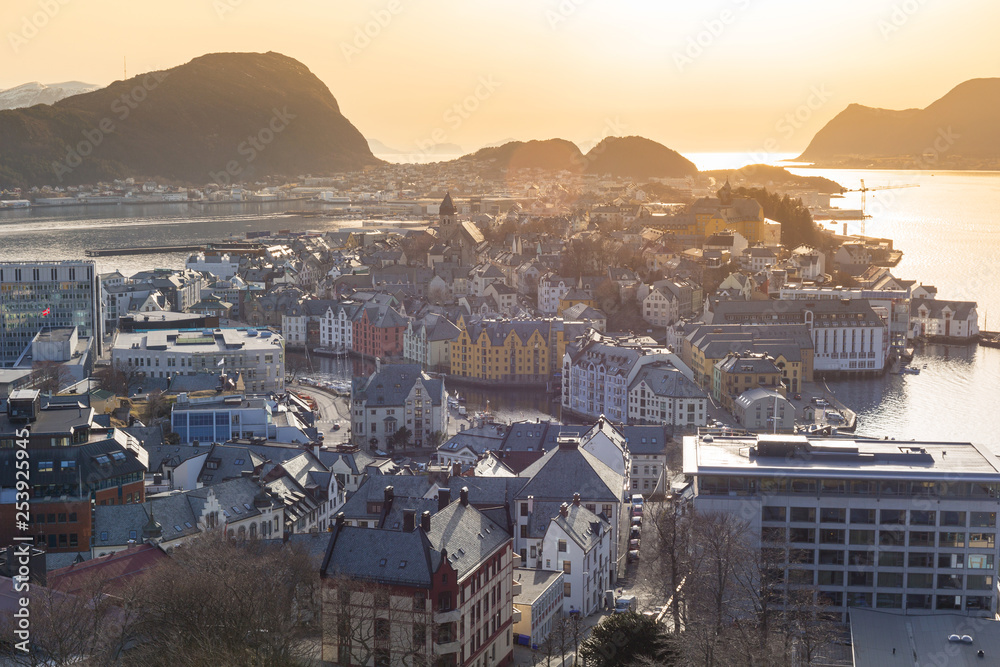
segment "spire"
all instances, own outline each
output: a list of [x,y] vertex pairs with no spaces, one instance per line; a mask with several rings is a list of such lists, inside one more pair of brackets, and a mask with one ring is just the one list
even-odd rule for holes
[[159,538],[162,536],[162,527],[155,519],[152,504],[150,501],[149,520],[142,530],[142,536],[144,540]]
[[455,215],[457,211],[450,196],[450,192],[447,192],[439,208],[439,215],[442,216],[446,215],[451,216]]

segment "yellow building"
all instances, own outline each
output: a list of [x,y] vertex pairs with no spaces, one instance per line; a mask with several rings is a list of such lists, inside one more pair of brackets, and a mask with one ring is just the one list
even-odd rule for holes
[[575,305],[582,303],[590,307],[597,309],[597,303],[592,290],[576,287],[569,290],[560,298],[557,311],[557,315],[561,316],[565,310]]
[[514,384],[545,384],[560,367],[567,343],[586,332],[586,324],[576,322],[565,323],[560,317],[534,320],[508,320],[500,319],[467,321],[461,316],[456,324],[461,332],[451,344],[451,375],[486,382],[500,382]]

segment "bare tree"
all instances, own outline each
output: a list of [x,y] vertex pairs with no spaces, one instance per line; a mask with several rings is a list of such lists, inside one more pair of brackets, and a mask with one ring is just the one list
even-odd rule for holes
[[[31,643],[29,653],[13,650],[7,645],[0,652],[11,664],[28,666],[78,663],[92,665],[125,665],[124,652],[137,641],[138,617],[143,600],[140,583],[135,579],[124,581],[118,580],[123,570],[112,567],[95,573],[75,576],[64,590],[32,584],[29,591],[31,617]],[[0,622],[0,626],[10,623],[12,619]]]
[[433,651],[427,647],[435,642],[458,641],[459,634],[454,622],[438,624],[433,623],[432,603],[419,591],[410,592],[374,582],[339,576],[325,580],[326,584],[323,589],[323,642],[330,649],[323,658],[342,664],[392,663],[412,667],[429,667],[433,662]]
[[663,503],[648,503],[643,520],[642,534],[644,551],[656,555],[640,561],[639,576],[660,595],[661,599],[670,601],[674,633],[680,633],[682,628],[683,585],[690,574],[693,564],[691,549],[691,524],[687,507],[678,503],[674,497],[668,497]]
[[32,364],[31,378],[33,386],[43,392],[55,394],[65,387],[72,383],[72,375],[67,367],[59,362],[49,361],[39,361]]
[[311,596],[303,593],[314,586],[315,568],[303,554],[259,541],[238,542],[220,539],[218,533],[212,532],[173,550],[173,559],[149,578],[139,621],[143,642],[128,656],[132,664],[196,666],[218,664],[287,665],[304,656],[303,639],[309,630],[300,621],[303,610],[313,604]]

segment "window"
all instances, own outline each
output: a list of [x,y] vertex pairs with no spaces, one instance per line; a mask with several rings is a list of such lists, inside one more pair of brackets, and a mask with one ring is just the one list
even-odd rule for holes
[[975,511],[971,513],[971,518],[970,525],[974,527],[996,527],[996,512],[983,512]]
[[916,510],[911,510],[910,515],[910,525],[934,526],[936,521],[936,511]]
[[884,509],[880,511],[880,524],[904,524],[906,517],[906,510],[888,510]]
[[572,593],[571,592],[571,585],[569,582],[565,582],[564,585],[564,597],[570,597]]
[[762,519],[765,521],[784,521],[786,514],[786,508],[782,506],[764,506],[762,509]]
[[904,552],[882,551],[879,554],[878,563],[880,567],[903,567],[904,563]]
[[822,508],[820,514],[820,523],[844,523],[846,520],[846,509],[842,508]]
[[907,588],[933,588],[933,574],[929,573],[907,573]]
[[790,510],[790,521],[795,522],[815,522],[815,508],[807,507],[792,507]]
[[850,532],[850,544],[855,545],[873,545],[875,541],[875,531],[871,530],[852,530]]
[[908,566],[912,568],[934,568],[934,554],[927,552],[910,552],[908,555]]
[[572,570],[571,561],[569,560],[564,560],[563,563],[563,570],[564,574],[571,574]]
[[[965,533],[951,532],[943,532],[939,534],[939,547],[965,547]],[[941,515],[945,514],[943,511]]]
[[962,511],[941,511],[941,519],[940,526],[953,526],[966,527],[966,512]]
[[811,543],[815,542],[815,529],[797,528],[791,528],[789,532],[789,540],[792,542],[806,542]]
[[850,566],[872,566],[874,563],[874,553],[870,551],[853,550],[849,552],[848,562]]
[[820,531],[820,542],[828,544],[844,544],[845,540],[845,530],[841,529],[827,529]]
[[878,572],[878,587],[883,588],[902,588],[903,584],[903,574],[899,572]]
[[844,552],[842,551],[820,550],[819,555],[819,563],[822,565],[843,565],[845,561],[844,558]]
[[558,540],[558,552],[563,553],[567,552],[567,544],[566,540]]

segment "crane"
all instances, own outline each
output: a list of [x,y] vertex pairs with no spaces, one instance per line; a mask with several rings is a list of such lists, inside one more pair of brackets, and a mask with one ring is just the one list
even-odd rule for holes
[[871,191],[887,190],[904,188],[919,187],[919,184],[912,184],[894,185],[866,187],[863,179],[860,180],[861,187],[857,189],[848,189],[843,192],[862,192],[861,202],[862,214],[862,237],[866,236],[865,229],[865,220],[869,217],[866,212],[866,194]]

